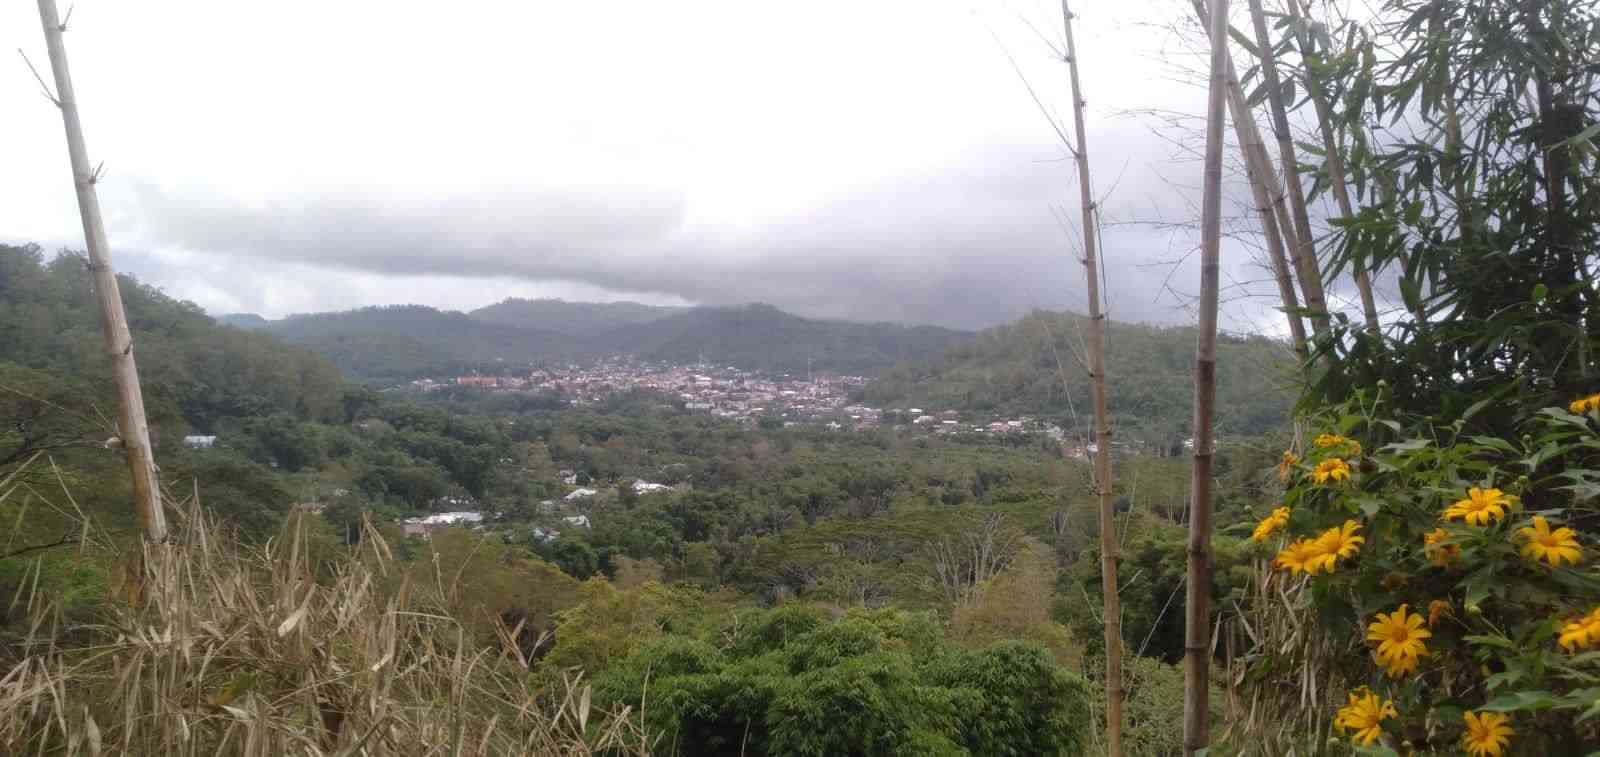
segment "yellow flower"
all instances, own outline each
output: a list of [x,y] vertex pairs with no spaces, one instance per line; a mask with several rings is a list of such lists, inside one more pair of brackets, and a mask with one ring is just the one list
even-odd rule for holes
[[1281,570],[1288,570],[1294,575],[1302,572],[1315,573],[1323,553],[1315,541],[1307,539],[1300,539],[1290,544],[1279,553],[1274,561],[1274,566]]
[[1375,656],[1387,669],[1387,674],[1392,678],[1397,678],[1409,672],[1415,671],[1421,656],[1427,656],[1429,653],[1423,640],[1431,637],[1431,632],[1423,628],[1423,618],[1419,615],[1407,613],[1407,605],[1403,604],[1393,613],[1376,613],[1377,621],[1369,625],[1367,639],[1378,643]]
[[1365,746],[1370,745],[1381,736],[1381,722],[1386,718],[1399,717],[1392,701],[1379,699],[1377,695],[1363,688],[1348,694],[1348,704],[1339,709],[1334,726],[1342,733],[1347,730],[1355,731],[1351,739]]
[[1314,483],[1323,484],[1331,480],[1336,482],[1348,480],[1350,476],[1350,468],[1344,460],[1337,458],[1333,458],[1320,462],[1312,473]]
[[1600,644],[1600,607],[1596,607],[1587,615],[1564,625],[1561,630],[1558,642],[1563,648],[1570,652],[1588,648],[1593,645]]
[[1268,516],[1259,522],[1252,533],[1251,540],[1257,543],[1263,542],[1278,530],[1286,526],[1290,515],[1290,509],[1286,507],[1278,507]]
[[1483,489],[1473,487],[1468,490],[1467,498],[1457,501],[1444,512],[1443,519],[1448,520],[1459,518],[1471,525],[1480,526],[1486,525],[1491,518],[1497,522],[1503,520],[1507,509],[1514,500],[1499,489]]
[[1460,547],[1448,542],[1449,534],[1442,528],[1437,528],[1424,536],[1425,544],[1424,552],[1429,561],[1437,567],[1445,567],[1460,558]]
[[1436,627],[1440,618],[1449,613],[1450,609],[1448,602],[1441,600],[1434,600],[1429,603],[1427,626],[1430,628]]
[[1600,394],[1593,394],[1574,401],[1568,406],[1571,413],[1580,414],[1593,410],[1600,410]]
[[1521,551],[1523,557],[1537,562],[1541,560],[1547,562],[1553,567],[1560,567],[1563,560],[1575,566],[1581,559],[1581,548],[1572,529],[1564,527],[1552,531],[1544,516],[1534,516],[1532,527],[1524,527],[1518,530],[1518,535],[1527,540]]
[[1514,731],[1509,724],[1509,715],[1491,712],[1479,713],[1468,712],[1463,715],[1467,730],[1462,739],[1463,748],[1474,757],[1501,757]]
[[1320,535],[1315,542],[1316,547],[1322,554],[1317,557],[1308,572],[1314,573],[1324,570],[1331,573],[1338,559],[1351,557],[1358,553],[1364,538],[1355,534],[1362,526],[1354,520],[1347,520],[1343,526],[1329,529]]
[[1299,458],[1292,452],[1286,451],[1283,454],[1277,469],[1280,480],[1280,482],[1286,483],[1291,479],[1294,469],[1299,462]]
[[1315,438],[1313,445],[1318,449],[1341,448],[1347,456],[1358,457],[1362,454],[1362,448],[1359,442],[1344,436],[1324,433]]

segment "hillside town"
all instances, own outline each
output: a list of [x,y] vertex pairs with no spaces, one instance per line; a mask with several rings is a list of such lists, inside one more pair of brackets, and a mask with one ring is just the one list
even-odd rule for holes
[[937,411],[914,407],[883,409],[851,401],[870,380],[866,377],[828,373],[767,375],[730,367],[705,364],[677,365],[613,358],[586,365],[573,364],[532,368],[526,374],[493,376],[471,375],[440,380],[424,379],[411,382],[411,388],[430,393],[456,385],[494,391],[553,392],[577,406],[598,404],[617,394],[641,390],[659,393],[680,400],[686,410],[751,424],[768,420],[786,425],[814,424],[837,430],[871,430],[882,426],[903,427],[914,432],[934,434],[973,433],[984,434],[1043,433],[1060,441],[1066,436],[1060,427],[1031,416],[979,418],[966,417],[953,410]]

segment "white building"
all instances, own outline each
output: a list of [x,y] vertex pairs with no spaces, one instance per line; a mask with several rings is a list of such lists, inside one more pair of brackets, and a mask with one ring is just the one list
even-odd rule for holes
[[206,449],[213,448],[216,442],[217,436],[213,435],[190,435],[183,438],[183,443],[185,447],[195,449]]
[[475,526],[483,522],[483,516],[480,512],[466,511],[436,513],[418,518],[413,518],[402,521],[402,530],[407,535],[421,536],[425,538],[429,537],[433,531],[443,528],[457,525],[468,526]]
[[642,479],[636,479],[632,486],[634,492],[640,495],[659,492],[670,490],[670,486],[664,484],[649,482]]

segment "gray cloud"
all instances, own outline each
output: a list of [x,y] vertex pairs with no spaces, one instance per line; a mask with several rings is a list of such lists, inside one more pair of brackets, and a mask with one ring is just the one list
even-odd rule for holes
[[[1046,110],[1068,114],[1065,72],[1049,48],[1059,45],[1059,4],[1026,1],[820,0],[800,9],[765,3],[489,3],[472,14],[442,14],[426,5],[284,0],[246,10],[216,3],[105,4],[74,20],[73,61],[94,157],[110,163],[100,190],[120,266],[214,311],[245,309],[273,315],[402,301],[466,309],[510,295],[697,303],[764,301],[810,316],[988,326],[1037,307],[1083,308],[1082,274],[1056,212],[1077,219],[1073,170],[1016,74],[1021,70]],[[1201,64],[1166,27],[1186,6],[1114,2],[1086,9],[1078,42],[1089,106],[1091,156],[1109,220],[1195,218],[1196,132],[1168,141],[1149,131],[1162,120],[1121,116],[1139,109],[1200,112],[1204,89],[1171,74]],[[15,176],[0,193],[0,238],[43,241],[80,239],[60,145],[60,122],[28,76],[0,77],[0,102],[21,103],[0,146],[0,162]],[[1196,277],[1188,229],[1116,224],[1103,233],[1114,318],[1183,323]],[[1230,243],[1224,252],[1228,282],[1225,328],[1276,331],[1271,292],[1247,245]],[[25,5],[0,5],[0,41],[37,52],[37,26]],[[386,34],[347,37],[376,14],[384,19]]]
[[[122,222],[114,231],[136,248],[189,250],[223,276],[228,268],[293,263],[304,276],[323,268],[382,275],[505,278],[584,285],[614,292],[652,293],[697,303],[722,304],[763,301],[810,316],[926,323],[973,329],[1009,320],[1034,307],[1083,307],[1082,278],[1065,230],[1051,208],[1076,208],[1068,165],[1048,146],[997,147],[909,176],[857,187],[813,209],[743,232],[692,224],[681,194],[625,187],[538,189],[494,187],[478,192],[426,197],[347,191],[258,204],[229,203],[216,193],[174,191],[145,184],[111,196]],[[1181,298],[1160,291],[1163,278],[1187,281],[1183,234],[1154,228],[1116,227],[1105,235],[1111,301],[1119,319],[1158,322],[1186,320]],[[1148,191],[1133,181],[1119,186],[1116,195],[1137,204]],[[1242,256],[1235,256],[1236,280],[1260,278]]]

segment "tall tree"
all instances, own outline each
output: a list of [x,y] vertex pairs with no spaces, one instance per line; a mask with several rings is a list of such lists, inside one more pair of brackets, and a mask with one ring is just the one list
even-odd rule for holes
[[1083,256],[1089,316],[1086,347],[1092,383],[1095,427],[1094,484],[1098,500],[1103,604],[1103,626],[1106,662],[1106,706],[1107,754],[1116,757],[1122,754],[1122,706],[1123,702],[1121,616],[1117,577],[1118,542],[1115,528],[1111,461],[1112,455],[1105,354],[1106,317],[1101,305],[1100,269],[1097,252],[1097,209],[1093,194],[1088,161],[1084,109],[1072,23],[1073,15],[1066,0],[1062,4],[1068,65],[1072,91],[1076,146],[1073,150],[1078,172],[1081,204],[1081,228],[1083,232]]
[[60,22],[54,0],[37,1],[56,88],[54,99],[62,114],[77,197],[107,352],[111,358],[120,407],[118,434],[131,471],[136,505],[144,535],[151,541],[165,540],[166,527],[159,483],[132,342],[104,227],[95,187],[97,176],[89,161],[63,41],[64,25]]
[[1209,22],[1211,51],[1207,113],[1201,229],[1201,267],[1198,340],[1195,365],[1194,442],[1186,594],[1184,750],[1191,755],[1209,744],[1209,595],[1211,582],[1210,549],[1212,461],[1214,452],[1213,430],[1216,366],[1216,338],[1218,305],[1222,158],[1228,52],[1227,0],[1213,0]]

